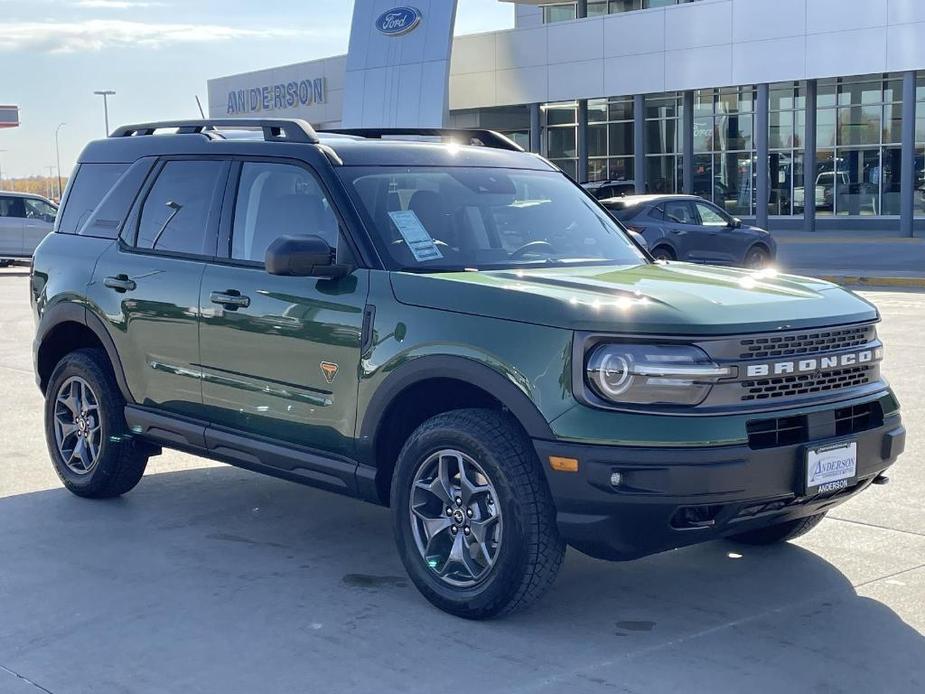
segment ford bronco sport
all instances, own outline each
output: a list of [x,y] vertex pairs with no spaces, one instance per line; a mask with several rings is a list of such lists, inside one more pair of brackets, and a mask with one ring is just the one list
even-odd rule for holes
[[391,507],[398,550],[412,581],[433,604],[456,615],[481,619],[525,607],[551,586],[568,545],[599,559],[626,560],[719,537],[765,545],[807,533],[832,508],[877,482],[905,447],[897,400],[881,377],[876,308],[852,294],[821,280],[652,260],[628,239],[619,223],[557,168],[492,131],[316,131],[300,120],[220,120],[126,126],[83,150],[55,228],[35,254],[30,290],[37,328],[34,349],[37,383],[45,395],[47,442],[56,471],[69,491],[96,499],[124,494],[138,484],[149,458],[166,446]]

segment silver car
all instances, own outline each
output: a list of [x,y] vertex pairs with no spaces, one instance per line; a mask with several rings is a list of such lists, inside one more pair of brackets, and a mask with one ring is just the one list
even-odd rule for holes
[[53,228],[58,209],[55,204],[43,197],[31,194],[0,191],[0,266],[8,265],[14,260],[31,258],[36,247]]

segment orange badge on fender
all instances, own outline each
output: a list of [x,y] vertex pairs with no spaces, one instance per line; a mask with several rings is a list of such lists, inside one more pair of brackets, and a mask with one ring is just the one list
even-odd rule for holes
[[339,367],[336,363],[324,361],[320,363],[320,367],[325,379],[328,384],[332,384],[336,376]]

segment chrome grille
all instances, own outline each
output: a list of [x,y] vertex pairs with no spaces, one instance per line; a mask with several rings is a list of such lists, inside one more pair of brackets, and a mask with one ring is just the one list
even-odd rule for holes
[[754,359],[784,357],[829,352],[863,346],[875,338],[875,329],[873,325],[861,326],[794,333],[787,335],[764,336],[741,340],[740,345],[744,350],[739,356],[743,359]]
[[809,374],[803,374],[742,381],[741,386],[744,391],[741,398],[744,401],[764,400],[777,398],[794,397],[866,385],[874,379],[875,366],[866,365]]

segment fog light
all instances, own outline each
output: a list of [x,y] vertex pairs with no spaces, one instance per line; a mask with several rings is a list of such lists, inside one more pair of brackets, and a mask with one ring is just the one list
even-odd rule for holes
[[622,480],[622,474],[619,472],[613,472],[610,477],[610,483],[613,487],[617,487],[621,484]]

